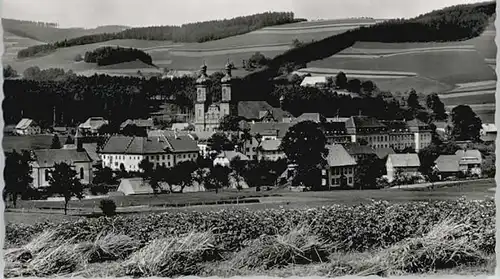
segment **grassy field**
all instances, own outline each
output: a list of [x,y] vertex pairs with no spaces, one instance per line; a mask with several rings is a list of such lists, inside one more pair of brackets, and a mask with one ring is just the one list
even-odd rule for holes
[[[492,273],[494,266],[495,230],[495,205],[493,200],[461,199],[434,201],[407,201],[403,203],[382,201],[372,201],[361,204],[331,204],[314,208],[276,208],[256,211],[248,208],[226,208],[213,211],[189,211],[120,216],[55,223],[42,221],[31,225],[9,223],[6,227],[5,273],[7,277],[26,276],[44,277],[58,275],[93,277],[150,276],[172,277],[194,275],[198,276],[279,275],[321,276],[370,275],[386,276],[435,273],[450,274]],[[307,193],[314,196],[322,193]]]
[[[253,189],[244,190],[240,192],[226,190],[219,193],[209,192],[173,194],[130,196],[112,196],[118,207],[131,207],[144,205],[146,207],[135,209],[142,212],[136,214],[146,214],[151,211],[179,212],[180,211],[187,212],[191,211],[204,212],[230,208],[234,209],[243,208],[255,210],[285,208],[292,209],[309,208],[325,206],[336,204],[352,205],[368,203],[372,200],[384,200],[396,203],[403,203],[413,201],[426,201],[455,200],[462,197],[472,200],[479,200],[493,197],[495,193],[489,189],[495,188],[495,181],[466,181],[460,187],[456,186],[436,189],[432,191],[402,190],[397,189],[385,190],[365,190],[361,191],[353,190],[349,191],[309,192],[291,192],[287,189],[257,192]],[[57,201],[18,201],[17,210],[5,213],[5,223],[21,223],[30,224],[36,222],[40,218],[57,222],[77,219],[76,214],[99,212],[99,199],[79,200],[70,201],[69,208],[72,210],[68,216],[63,215],[63,202]],[[162,205],[177,205],[228,200],[235,200],[237,197],[241,200],[248,199],[260,199],[260,203],[255,203],[235,205],[202,205],[187,207],[161,208]],[[24,213],[19,212],[22,208],[26,209]]]
[[[44,135],[22,136],[18,136],[4,135],[2,145],[4,151],[10,151],[15,150],[19,152],[22,150],[43,149],[50,148],[52,141],[53,135]],[[64,144],[65,138],[60,137],[61,143],[62,141]]]

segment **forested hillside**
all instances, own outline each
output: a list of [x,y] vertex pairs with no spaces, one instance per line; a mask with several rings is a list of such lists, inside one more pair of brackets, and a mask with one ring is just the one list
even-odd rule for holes
[[261,28],[295,22],[304,20],[294,19],[294,14],[290,12],[268,12],[254,15],[232,18],[233,19],[217,20],[185,24],[181,26],[157,26],[134,28],[127,29],[121,32],[90,35],[71,39],[67,39],[49,44],[35,46],[22,50],[18,52],[18,58],[31,57],[43,53],[49,52],[59,48],[102,42],[117,39],[130,39],[155,40],[181,42],[202,42],[220,39],[250,32]]
[[410,19],[397,19],[380,23],[367,27],[363,27],[345,32],[319,41],[303,44],[280,55],[271,60],[265,68],[246,77],[248,92],[261,92],[265,95],[269,95],[270,89],[266,84],[268,80],[278,75],[283,65],[294,64],[304,64],[329,57],[351,46],[356,42],[361,41],[384,42],[441,42],[465,40],[480,35],[487,27],[489,18],[495,14],[496,2],[487,2],[475,4],[455,6],[432,12]]
[[58,23],[52,23],[28,21],[2,18],[2,24],[4,31],[22,37],[28,38],[39,41],[50,43],[62,40],[69,39],[86,35],[90,35],[104,33],[113,33],[125,30],[128,27],[122,26],[103,26],[91,29],[77,28],[59,28]]

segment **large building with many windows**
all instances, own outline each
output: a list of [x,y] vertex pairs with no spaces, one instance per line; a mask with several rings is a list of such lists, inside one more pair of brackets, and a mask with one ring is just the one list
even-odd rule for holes
[[146,159],[153,164],[154,167],[162,166],[165,167],[172,167],[180,162],[190,160],[196,160],[199,155],[199,149],[195,141],[191,138],[187,136],[180,136],[170,137],[166,136],[142,137],[112,136],[107,141],[99,153],[101,157],[103,167],[108,167],[114,170],[118,170],[123,169],[127,171],[137,172],[141,171],[139,165],[142,160]]

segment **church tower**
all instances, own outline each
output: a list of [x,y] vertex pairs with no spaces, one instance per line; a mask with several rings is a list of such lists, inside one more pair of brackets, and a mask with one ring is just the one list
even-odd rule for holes
[[226,75],[221,79],[222,91],[222,96],[220,104],[220,119],[224,118],[224,116],[229,115],[231,114],[232,96],[232,91],[231,93],[232,87],[231,88],[232,80],[231,69],[232,65],[228,61],[225,68],[226,68]]
[[207,97],[207,90],[209,79],[207,72],[207,67],[205,63],[201,66],[200,73],[200,77],[196,80],[196,84],[197,96],[195,106],[195,131],[205,131],[205,113]]

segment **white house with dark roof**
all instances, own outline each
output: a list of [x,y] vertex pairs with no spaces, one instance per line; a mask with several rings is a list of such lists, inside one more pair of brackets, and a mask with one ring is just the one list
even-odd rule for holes
[[199,155],[199,149],[196,142],[191,137],[182,135],[174,137],[168,136],[142,137],[113,136],[109,138],[99,152],[102,162],[103,167],[109,167],[114,170],[119,170],[121,165],[127,171],[132,171],[136,172],[140,171],[139,165],[142,160],[147,159],[156,167],[160,166],[167,167],[172,167],[180,162],[190,160],[196,160]]
[[236,158],[238,158],[243,161],[248,161],[249,159],[247,156],[239,152],[235,151],[221,151],[216,157],[213,162],[213,166],[219,165],[227,167],[230,167],[231,161]]
[[262,141],[257,151],[259,160],[263,160],[261,159],[272,161],[277,161],[277,160],[286,158],[286,154],[281,150],[279,148],[281,144],[281,140],[279,139],[268,139],[270,140],[266,140]]
[[41,149],[32,151],[33,162],[31,162],[32,170],[33,186],[36,188],[49,186],[49,180],[50,173],[54,168],[55,164],[64,162],[72,167],[76,171],[81,183],[86,184],[90,184],[93,178],[92,165],[92,160],[86,151],[79,151],[76,149]]
[[410,153],[408,154],[389,154],[387,158],[386,165],[386,169],[387,173],[386,177],[390,183],[391,182],[394,181],[398,172],[399,172],[403,175],[411,176],[415,176],[419,175],[420,161],[417,153]]
[[78,128],[83,135],[95,135],[99,134],[99,130],[104,126],[109,124],[109,121],[105,119],[102,117],[90,117],[83,123],[78,126]]
[[337,187],[346,186],[353,187],[354,185],[355,169],[357,164],[355,160],[345,149],[342,145],[338,144],[331,145],[327,145],[328,153],[326,160],[328,165],[326,187]]
[[483,158],[481,152],[478,150],[459,150],[454,154],[456,155],[460,158],[459,165],[461,170],[469,173],[472,174],[480,176],[482,175],[482,169],[481,167]]
[[39,134],[41,133],[41,129],[40,127],[34,120],[26,118],[24,118],[19,121],[19,123],[15,126],[15,130],[14,130],[17,135],[32,135]]
[[300,86],[307,87],[324,87],[328,84],[328,80],[326,76],[306,76],[302,81],[300,85]]

